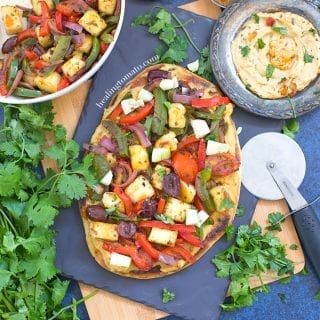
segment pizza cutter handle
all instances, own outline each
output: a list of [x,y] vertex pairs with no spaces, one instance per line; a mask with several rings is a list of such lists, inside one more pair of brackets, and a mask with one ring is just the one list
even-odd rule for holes
[[315,269],[318,276],[320,279],[320,221],[317,216],[314,210],[311,206],[309,206],[293,214],[293,220],[300,239],[302,243],[304,249],[308,257],[312,264]]

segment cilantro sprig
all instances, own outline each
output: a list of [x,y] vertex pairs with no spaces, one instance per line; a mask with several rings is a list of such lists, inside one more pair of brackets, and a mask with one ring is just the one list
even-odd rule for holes
[[[275,235],[271,233],[262,234],[262,229],[256,222],[251,225],[241,225],[238,229],[234,243],[224,251],[215,256],[212,260],[217,269],[216,275],[221,278],[230,277],[230,297],[221,306],[224,311],[232,311],[247,306],[251,306],[256,298],[255,292],[269,292],[268,286],[264,285],[262,281],[262,275],[269,270],[274,272],[281,276],[293,274],[293,262],[286,258],[286,254],[285,247]],[[249,279],[255,275],[261,280],[261,287],[256,289],[250,288]]]
[[165,304],[175,299],[175,293],[170,291],[166,288],[163,288],[162,291],[162,302]]
[[[83,162],[78,162],[79,147],[75,142],[66,138],[66,130],[62,127],[53,123],[54,114],[50,103],[43,103],[35,105],[1,105],[4,111],[4,122],[0,129],[0,250],[1,254],[0,273],[0,301],[1,317],[15,319],[56,319],[76,319],[76,307],[79,302],[75,301],[69,306],[62,309],[60,305],[68,287],[69,282],[60,280],[57,276],[59,271],[54,266],[55,254],[54,232],[51,228],[60,208],[70,206],[72,202],[85,196],[87,185],[92,186],[95,181],[94,175],[91,169],[92,160],[91,156],[84,157]],[[47,170],[46,175],[42,174],[39,170],[40,163],[46,155],[56,161],[56,168]],[[47,135],[53,136],[54,144],[47,146]],[[73,313],[67,312],[70,308]]]
[[176,14],[170,12],[163,8],[155,7],[159,10],[152,10],[143,15],[139,15],[132,21],[132,26],[137,26],[142,25],[148,27],[148,32],[159,37],[160,45],[154,50],[158,57],[158,62],[173,63],[183,63],[188,57],[189,43],[199,55],[199,66],[197,74],[211,81],[212,81],[212,74],[209,51],[209,47],[207,46],[202,49],[199,49],[192,38],[186,27],[190,23],[195,21],[191,19],[183,23]]

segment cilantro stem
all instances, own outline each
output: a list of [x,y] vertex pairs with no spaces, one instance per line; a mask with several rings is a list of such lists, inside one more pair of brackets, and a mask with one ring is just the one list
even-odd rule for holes
[[195,22],[194,19],[190,19],[188,20],[182,24],[180,26],[180,24],[176,26],[173,27],[175,28],[181,28],[182,26],[186,26],[187,25],[191,22],[194,23]]
[[5,220],[7,222],[15,236],[18,236],[18,233],[11,221],[2,208],[0,208],[0,212]]
[[57,318],[60,315],[69,309],[70,309],[74,306],[76,306],[84,302],[92,297],[97,294],[98,290],[94,290],[94,291],[87,295],[81,299],[67,306],[66,306],[61,309],[54,315],[47,320],[52,320]]
[[171,13],[172,17],[173,17],[184,32],[188,39],[191,44],[198,53],[201,54],[201,53],[200,49],[196,46],[189,33],[183,24],[180,20],[175,14],[176,13]]
[[9,311],[12,312],[16,311],[14,307],[4,295],[1,291],[0,294],[0,301],[3,301]]

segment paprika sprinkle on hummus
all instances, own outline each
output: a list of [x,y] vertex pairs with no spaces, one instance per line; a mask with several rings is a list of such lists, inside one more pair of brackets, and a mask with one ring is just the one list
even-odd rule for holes
[[284,12],[264,13],[260,12],[252,15],[244,24],[232,42],[231,47],[233,61],[239,76],[247,88],[259,96],[266,99],[275,99],[294,95],[299,91],[303,90],[318,76],[320,69],[320,38],[318,32],[310,21],[299,15],[289,12]]

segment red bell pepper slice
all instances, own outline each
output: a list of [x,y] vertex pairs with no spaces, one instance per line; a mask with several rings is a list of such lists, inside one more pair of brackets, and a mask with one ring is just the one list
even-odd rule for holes
[[25,49],[24,53],[28,60],[31,61],[32,61],[38,58],[38,56],[35,52],[30,49]]
[[109,117],[110,120],[114,122],[116,121],[118,117],[122,114],[123,111],[120,103],[112,112]]
[[45,1],[41,1],[40,3],[41,7],[41,14],[43,18],[43,20],[49,19],[51,17],[50,10],[48,5]]
[[8,90],[5,84],[0,84],[0,95],[2,96],[6,96],[8,92]]
[[204,246],[200,238],[196,236],[191,233],[185,232],[179,232],[179,236],[188,243],[196,247],[198,247],[202,248]]
[[177,243],[175,247],[168,247],[161,251],[164,253],[172,256],[176,258],[181,258],[186,261],[190,263],[194,263],[196,260],[194,256],[187,250],[182,246],[178,244]]
[[106,43],[102,41],[100,43],[100,54],[103,55],[106,51],[108,48],[110,44]]
[[150,257],[156,260],[160,259],[159,258],[159,251],[154,248],[153,247],[147,239],[145,235],[141,233],[137,233],[136,236],[136,238],[137,242]]
[[189,135],[191,136],[187,136],[182,139],[178,144],[178,150],[181,150],[190,145],[191,144],[200,142],[198,141],[200,140],[193,135]]
[[144,119],[152,112],[154,104],[154,100],[151,101],[145,104],[146,105],[140,108],[135,112],[129,115],[121,116],[119,122],[122,125],[129,125],[134,124]]
[[139,222],[139,227],[145,228],[143,227],[149,228],[156,227],[161,229],[165,229],[173,231],[184,232],[192,233],[196,232],[196,227],[192,225],[176,224],[167,224],[161,221],[154,220],[151,220],[147,221],[143,221]]
[[198,150],[197,161],[199,171],[203,170],[205,168],[206,150],[206,145],[204,139],[200,139]]
[[275,22],[275,19],[271,17],[268,17],[266,20],[266,26],[272,27]]
[[60,83],[58,85],[58,91],[59,91],[67,87],[68,85],[69,87],[70,82],[68,78],[64,76],[60,81]]
[[61,2],[56,5],[56,10],[63,14],[65,16],[70,17],[76,15],[76,14],[73,9],[72,7],[71,7],[66,3]]
[[127,194],[125,193],[123,189],[119,187],[115,187],[114,190],[114,191],[117,195],[122,201],[124,203],[125,209],[126,214],[130,217],[134,214],[133,205],[132,201],[131,200]]
[[205,210],[205,209],[201,201],[201,200],[197,194],[194,199],[194,204],[195,206],[199,211],[204,210]]
[[108,243],[104,243],[102,247],[103,247],[103,249],[110,252],[114,252],[125,255],[131,257],[135,265],[140,269],[148,271],[152,267],[144,257],[139,255],[138,250],[135,246],[118,246]]
[[28,38],[37,38],[37,36],[36,32],[34,28],[30,28],[25,30],[24,30],[18,33],[17,38],[17,43],[19,43]]
[[50,35],[50,29],[49,24],[47,19],[46,21],[42,22],[40,27],[39,34],[40,36],[45,37],[49,35]]
[[80,15],[72,15],[68,17],[68,20],[69,22],[78,23],[79,19],[80,19]]
[[41,16],[31,15],[31,13],[28,17],[29,21],[33,24],[40,24],[42,22],[42,18]]
[[36,62],[35,60],[34,66],[36,69],[41,70],[50,66],[50,63],[43,60],[37,60]]
[[55,16],[55,20],[57,28],[60,32],[63,32],[64,31],[63,26],[63,15],[60,11],[56,11]]
[[165,207],[166,201],[164,198],[160,198],[160,199],[157,206],[157,213],[161,214],[162,213],[163,213]]
[[184,181],[189,184],[193,184],[195,182],[196,176],[199,170],[197,162],[195,158],[189,152],[185,151],[179,151],[174,154],[172,159],[173,163],[173,167],[177,175]]
[[217,106],[227,104],[231,102],[229,98],[227,97],[216,96],[216,97],[209,98],[203,99],[193,99],[191,103],[192,107],[197,108],[205,108]]

